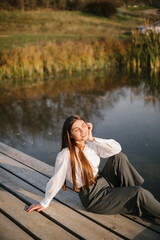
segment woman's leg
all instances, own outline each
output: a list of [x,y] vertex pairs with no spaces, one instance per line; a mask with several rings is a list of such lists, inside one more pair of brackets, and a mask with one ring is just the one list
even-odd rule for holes
[[[106,200],[106,213],[110,214],[114,214],[118,213],[118,211],[126,213],[130,213],[137,214],[140,216],[147,216],[151,218],[156,222],[160,224],[160,204],[149,191],[146,190],[139,186],[143,183],[143,179],[136,170],[129,162],[125,154],[121,153],[116,155],[109,158],[106,164],[103,169],[101,175],[111,184],[111,188],[107,190],[106,197],[103,198],[103,205]],[[107,205],[110,206],[107,210]],[[108,204],[113,202],[113,204]]]
[[113,156],[109,158],[104,167],[102,171],[101,175],[108,180],[112,187],[129,186],[140,186],[143,182],[144,180],[139,174],[136,170],[130,163],[126,155],[122,153],[120,153],[118,154]]
[[92,212],[106,214],[110,215],[113,214],[119,214],[123,213],[130,214],[134,214],[136,215],[150,218],[157,223],[160,224],[160,204],[153,196],[150,192],[146,190],[139,186],[132,186],[128,187],[125,187],[107,188],[100,191],[99,190],[99,194],[95,195],[95,197],[90,200],[90,203],[87,209]]

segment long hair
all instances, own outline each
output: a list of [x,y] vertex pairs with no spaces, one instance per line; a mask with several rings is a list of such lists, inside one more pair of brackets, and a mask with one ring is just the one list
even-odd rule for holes
[[[89,186],[96,182],[95,181],[92,168],[88,160],[82,151],[80,147],[71,136],[71,129],[74,122],[78,120],[83,120],[84,122],[84,119],[78,115],[72,115],[65,120],[62,130],[62,143],[61,150],[67,147],[69,147],[68,148],[70,152],[70,160],[72,176],[73,186],[73,191],[78,191],[77,185],[76,182],[76,164],[75,162],[76,160],[81,171],[82,184],[83,184],[82,188],[84,189],[89,188]],[[63,190],[66,190],[66,180],[63,186]],[[76,146],[78,149],[78,155],[77,157]]]

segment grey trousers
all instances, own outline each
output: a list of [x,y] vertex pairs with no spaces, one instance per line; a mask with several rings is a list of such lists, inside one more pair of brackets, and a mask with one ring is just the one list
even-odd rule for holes
[[111,157],[110,157],[106,163],[95,184],[90,187],[90,188],[85,190],[78,193],[83,206],[89,211],[96,213],[112,215],[110,214],[119,214],[123,213],[134,214],[139,216],[148,217],[160,225],[160,202],[157,201],[150,192],[141,187],[144,180],[130,163],[127,158],[125,154],[120,153],[116,155]]

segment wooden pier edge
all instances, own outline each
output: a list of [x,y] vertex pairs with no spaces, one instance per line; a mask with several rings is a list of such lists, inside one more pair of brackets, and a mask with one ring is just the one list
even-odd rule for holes
[[[53,173],[54,169],[53,167],[13,148],[3,143],[0,143],[0,239],[62,239],[66,238],[73,239],[141,239],[160,239],[160,226],[140,218],[134,216],[110,215],[111,216],[90,213],[83,208],[76,193],[73,193],[69,188],[67,192],[60,191],[53,200],[50,205],[50,206],[40,213],[26,213],[26,206],[39,201],[43,198],[46,184]],[[4,225],[9,227],[11,229],[15,229],[15,233],[11,234],[8,230],[7,233]],[[25,237],[27,233],[28,238]],[[19,238],[16,238],[18,234]]]

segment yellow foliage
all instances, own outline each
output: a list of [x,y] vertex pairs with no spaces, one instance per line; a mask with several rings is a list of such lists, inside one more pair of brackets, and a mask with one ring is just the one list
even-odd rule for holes
[[37,77],[42,77],[46,74],[50,74],[54,72],[58,72],[67,71],[71,73],[75,71],[84,71],[90,69],[98,69],[103,68],[106,62],[109,61],[109,55],[111,55],[112,48],[113,42],[109,39],[101,41],[86,42],[82,41],[72,41],[70,40],[63,42],[58,43],[54,42],[50,42],[45,45],[41,47],[37,45],[29,45],[22,48],[16,48],[12,50],[7,50],[2,52],[0,65],[3,71],[1,71],[0,78],[23,78],[23,79],[27,78],[31,79],[36,76]]

